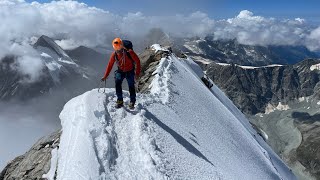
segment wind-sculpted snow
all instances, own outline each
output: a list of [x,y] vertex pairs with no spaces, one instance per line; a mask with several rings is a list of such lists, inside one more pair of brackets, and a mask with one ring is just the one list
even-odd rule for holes
[[157,166],[161,166],[161,160],[157,155],[155,148],[154,139],[152,138],[153,130],[147,123],[148,119],[144,116],[145,112],[143,110],[132,112],[125,109],[116,110],[109,101],[114,102],[116,96],[114,90],[108,89],[106,94],[100,94],[95,90],[89,92],[70,101],[66,106],[60,116],[62,120],[63,133],[59,151],[58,179],[129,179],[133,178],[140,179],[147,179],[151,178],[158,179],[164,179]]
[[[290,171],[250,126],[249,122],[244,116],[220,90],[214,85],[210,90],[202,83],[198,66],[189,59],[179,59],[172,55],[162,59],[156,71],[156,75],[150,86],[150,94],[137,94],[137,107],[132,111],[125,108],[115,109],[114,104],[116,97],[114,89],[106,89],[106,93],[100,93],[95,89],[73,99],[66,104],[60,116],[63,129],[58,157],[57,179],[170,179],[291,179],[296,179]],[[125,104],[129,103],[128,92],[125,92]]]

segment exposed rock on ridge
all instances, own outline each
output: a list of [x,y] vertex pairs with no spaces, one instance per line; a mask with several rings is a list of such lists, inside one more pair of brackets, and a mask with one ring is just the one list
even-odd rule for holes
[[10,162],[0,174],[0,180],[10,180],[23,179],[27,180],[42,179],[42,175],[48,172],[50,168],[51,155],[51,151],[55,148],[59,146],[61,132],[60,130],[46,137],[41,138],[27,153],[16,158]]

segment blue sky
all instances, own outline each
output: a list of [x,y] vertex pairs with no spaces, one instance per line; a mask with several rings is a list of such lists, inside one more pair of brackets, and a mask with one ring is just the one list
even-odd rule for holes
[[[190,14],[190,12],[200,11],[208,14],[210,18],[219,19],[234,17],[242,10],[251,10],[254,14],[266,17],[285,18],[293,18],[300,17],[311,21],[320,22],[320,0],[269,0],[265,1],[257,0],[239,0],[235,1],[227,0],[120,0],[79,0],[79,2],[83,2],[91,6],[93,6],[107,10],[116,14],[131,12],[137,12],[139,11],[146,15],[178,14]],[[38,2],[48,2],[51,0],[38,0]],[[32,2],[32,0],[27,0],[27,2]]]

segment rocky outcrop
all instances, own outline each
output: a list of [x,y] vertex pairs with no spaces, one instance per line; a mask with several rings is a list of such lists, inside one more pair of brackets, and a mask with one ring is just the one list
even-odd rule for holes
[[21,179],[28,180],[43,179],[42,175],[47,173],[50,169],[51,153],[52,150],[59,146],[61,132],[60,130],[46,137],[41,138],[35,145],[33,145],[31,149],[23,155],[20,156],[11,161],[0,174],[0,180],[14,180]]
[[149,86],[155,75],[153,73],[156,69],[162,58],[166,57],[172,53],[171,48],[169,47],[165,47],[163,48],[168,50],[160,50],[156,52],[154,49],[148,48],[142,53],[139,56],[141,63],[141,76],[139,80],[137,88],[138,92],[143,93],[147,93],[149,89]]
[[320,84],[320,75],[319,71],[310,69],[311,66],[320,62],[319,60],[312,59],[308,59],[294,65],[280,66],[274,66],[255,68],[242,67],[234,64],[228,65],[224,65],[212,63],[206,67],[207,74],[214,82],[218,87],[222,89],[241,111],[247,114],[251,114],[264,113],[269,103],[276,107],[277,107],[280,101],[286,104],[291,101],[303,97],[314,95],[318,97]]

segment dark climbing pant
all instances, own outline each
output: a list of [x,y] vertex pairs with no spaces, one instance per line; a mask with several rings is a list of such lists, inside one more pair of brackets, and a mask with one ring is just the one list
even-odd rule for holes
[[136,99],[135,84],[135,80],[134,82],[135,76],[134,70],[126,72],[123,72],[119,70],[116,70],[115,73],[115,77],[116,93],[118,100],[123,101],[122,83],[125,77],[127,79],[128,87],[129,87],[130,99],[131,102],[135,103]]

